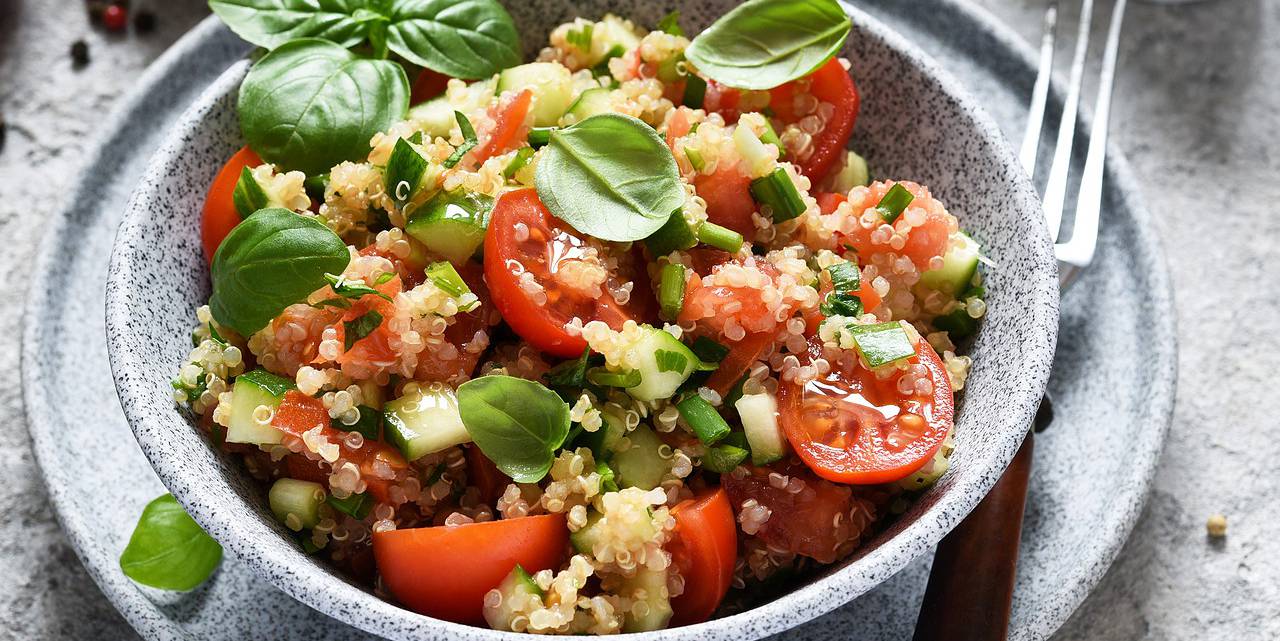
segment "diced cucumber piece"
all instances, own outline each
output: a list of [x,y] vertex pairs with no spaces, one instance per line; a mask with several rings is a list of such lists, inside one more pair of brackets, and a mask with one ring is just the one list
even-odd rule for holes
[[407,460],[412,461],[431,453],[472,441],[461,420],[455,392],[441,382],[428,385],[410,384],[406,386],[404,395],[384,406],[385,437],[400,450]]
[[780,429],[776,398],[768,392],[744,395],[735,402],[751,450],[752,462],[756,465],[764,465],[782,459],[786,451],[786,440]]
[[581,445],[589,448],[597,460],[605,460],[609,457],[620,439],[624,436],[626,431],[624,418],[607,408],[601,411],[602,425],[594,432],[584,432],[578,441]]
[[898,481],[897,484],[904,489],[917,491],[925,489],[936,483],[949,468],[949,458],[954,449],[954,426],[948,433],[935,455],[923,466],[908,476]]
[[415,122],[416,126],[432,138],[438,137],[447,138],[457,125],[454,111],[474,112],[487,106],[495,95],[496,81],[491,78],[474,82],[468,85],[461,100],[455,103],[448,100],[447,93],[427,101],[410,109],[408,113],[407,119]]
[[753,178],[759,178],[769,174],[775,165],[776,151],[768,149],[765,144],[753,133],[749,127],[739,125],[735,130],[732,137],[738,154],[745,163],[748,177]]
[[603,537],[602,527],[597,526],[604,516],[598,512],[591,512],[585,525],[577,531],[569,533],[570,542],[575,551],[581,554],[593,555],[594,546]]
[[586,66],[593,66],[605,59],[615,48],[619,47],[624,51],[628,51],[639,46],[641,39],[632,28],[628,27],[623,19],[610,14],[595,24],[593,31],[591,58],[586,62]]
[[275,481],[269,491],[268,497],[269,505],[275,517],[295,531],[314,527],[319,521],[319,507],[325,501],[326,495],[324,487],[318,483],[288,478],[280,478]]
[[644,632],[665,629],[673,614],[667,586],[667,570],[657,571],[645,568],[637,569],[636,576],[624,580],[624,592],[629,592],[633,598],[648,605],[643,614],[637,615],[634,608],[627,613],[623,625],[623,632]]
[[284,433],[269,424],[263,425],[255,421],[254,414],[259,406],[266,406],[274,412],[286,392],[294,388],[294,382],[261,369],[256,369],[238,376],[233,383],[230,420],[226,438],[227,443],[240,443],[260,445],[280,444],[283,438]]
[[616,473],[619,487],[637,487],[644,490],[648,490],[658,486],[664,476],[670,469],[670,463],[660,455],[659,448],[663,443],[650,428],[642,425],[626,434],[630,446],[614,454],[611,464]]
[[865,160],[859,155],[851,151],[846,151],[844,163],[840,166],[840,170],[829,178],[827,191],[839,194],[846,194],[855,187],[868,185],[870,181],[869,169]]
[[[543,591],[539,588],[530,575],[517,563],[512,570],[499,584],[496,588],[501,593],[502,597],[500,604],[495,608],[484,607],[484,618],[491,628],[499,630],[511,630],[511,620],[517,615],[510,605],[516,601],[515,596],[544,595]],[[520,602],[526,600],[521,597]]]
[[569,108],[561,120],[562,125],[567,126],[575,124],[595,115],[611,111],[612,102],[609,97],[610,90],[602,87],[596,87],[582,92]]
[[429,250],[441,255],[456,265],[464,263],[472,257],[483,243],[490,213],[494,204],[493,198],[484,194],[459,189],[449,192],[441,192],[430,199],[418,210],[412,213],[404,229],[409,235],[420,242]]
[[500,72],[497,89],[499,93],[529,89],[533,95],[532,111],[534,118],[534,126],[542,127],[555,125],[568,108],[573,99],[571,72],[558,62],[534,62],[506,69]]
[[627,357],[627,363],[641,374],[639,385],[626,389],[633,398],[642,401],[649,401],[670,398],[688,377],[704,365],[689,348],[669,333],[661,329],[645,326],[646,334],[633,345]]
[[930,270],[921,274],[919,283],[926,287],[957,297],[969,287],[979,262],[980,248],[977,242],[962,232],[956,231],[950,239],[949,248],[943,259],[943,266],[936,270]]

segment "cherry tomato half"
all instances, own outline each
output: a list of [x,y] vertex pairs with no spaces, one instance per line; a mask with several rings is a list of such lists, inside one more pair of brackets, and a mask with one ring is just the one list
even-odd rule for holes
[[[784,464],[765,467],[756,467],[740,478],[732,474],[723,474],[721,480],[732,506],[738,507],[750,498],[770,510],[771,514],[755,534],[771,547],[816,559],[824,563],[832,563],[838,556],[838,547],[853,534],[849,517],[853,504],[853,489],[819,478],[801,464]],[[801,484],[800,492],[792,492],[790,487],[775,487],[770,476],[775,473],[788,477],[788,481]]]
[[489,115],[495,120],[495,125],[484,142],[471,155],[471,162],[477,165],[492,157],[500,155],[519,145],[527,134],[526,117],[532,104],[532,93],[526,88],[508,100],[495,105],[489,109]]
[[[939,357],[930,345],[922,339],[916,347],[917,355],[909,360],[912,365],[922,365],[933,388],[929,393],[904,394],[898,390],[898,375],[881,380],[859,363],[851,373],[835,366],[827,376],[802,386],[785,381],[779,386],[778,401],[783,431],[800,458],[818,475],[835,482],[853,484],[878,484],[896,481],[918,469],[933,456],[942,443],[953,422],[953,397],[948,376]],[[822,356],[822,340],[816,336],[810,339],[808,352],[801,360],[806,363]]]
[[234,190],[244,167],[255,167],[262,164],[261,158],[246,146],[237,151],[220,170],[211,184],[205,200],[202,217],[202,238],[204,253],[208,262],[212,264],[214,254],[222,241],[241,220],[233,201]]
[[644,270],[634,254],[620,254],[616,277],[619,281],[636,283],[627,303],[618,303],[607,290],[596,296],[565,286],[558,278],[564,266],[582,256],[587,244],[578,234],[554,218],[538,198],[535,189],[529,188],[506,193],[497,202],[492,213],[484,248],[484,272],[495,306],[513,330],[532,345],[545,352],[565,358],[579,357],[587,345],[580,336],[570,334],[564,327],[575,317],[585,323],[598,319],[618,330],[626,320],[645,322],[655,316],[653,296],[644,278]]
[[423,69],[417,76],[411,89],[410,105],[416,105],[440,95],[446,90],[450,77],[430,69]]
[[457,525],[393,530],[373,533],[373,549],[383,584],[400,602],[413,611],[453,622],[483,625],[483,598],[518,564],[531,573],[559,567],[568,544],[568,531],[563,514],[550,514],[522,518]]
[[669,545],[674,562],[685,582],[684,592],[672,601],[674,614],[671,622],[673,626],[690,624],[708,620],[715,611],[730,587],[737,555],[737,527],[727,493],[722,488],[701,497],[684,501],[673,508],[672,513],[676,521],[676,537]]

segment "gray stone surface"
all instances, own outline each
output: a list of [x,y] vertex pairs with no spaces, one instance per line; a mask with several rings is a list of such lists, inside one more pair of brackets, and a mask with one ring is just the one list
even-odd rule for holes
[[[1128,154],[1160,225],[1175,282],[1181,350],[1179,394],[1171,436],[1149,505],[1119,561],[1060,635],[1064,639],[1280,639],[1280,560],[1272,502],[1280,495],[1280,481],[1268,468],[1279,448],[1271,439],[1276,420],[1269,410],[1270,357],[1280,325],[1275,279],[1280,272],[1280,220],[1272,205],[1280,198],[1280,159],[1270,148],[1280,137],[1280,8],[1275,0],[1222,0],[1174,8],[1131,3],[1113,133]],[[133,2],[159,8],[159,28],[154,34],[111,37],[91,31],[79,1],[0,0],[0,109],[9,125],[0,160],[0,274],[11,285],[0,311],[0,385],[11,391],[0,398],[0,523],[0,638],[122,639],[132,634],[80,567],[47,507],[29,448],[17,380],[21,301],[32,255],[46,218],[56,212],[82,161],[82,151],[114,101],[147,63],[205,14],[200,2]],[[1047,0],[978,0],[1032,40]],[[1225,542],[1206,539],[1204,519],[1216,511],[1227,515],[1231,526]],[[90,43],[92,64],[73,71],[67,48],[81,36]]]

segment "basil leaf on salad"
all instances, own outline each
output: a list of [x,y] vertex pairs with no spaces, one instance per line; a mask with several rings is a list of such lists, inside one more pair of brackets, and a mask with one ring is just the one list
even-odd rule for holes
[[503,69],[521,64],[521,50],[519,38],[514,22],[503,6],[495,0],[399,0],[390,7],[385,43],[389,49],[413,63],[454,78],[475,79],[490,77]]
[[150,502],[144,509],[119,562],[124,575],[141,584],[164,590],[185,591],[192,590],[204,582],[216,569],[222,558],[222,547],[200,527],[183,509],[172,495],[166,494]]
[[248,144],[266,161],[288,170],[299,170],[309,174],[323,173],[342,161],[365,158],[370,150],[370,138],[405,117],[409,100],[409,83],[403,67],[391,61],[362,59],[338,45],[325,40],[307,38],[286,42],[254,64],[241,86],[238,104],[242,131]]
[[366,0],[209,0],[209,7],[232,31],[250,43],[269,49],[273,49],[293,39],[310,37],[326,39],[344,47],[354,46],[366,37],[368,26],[355,16]]
[[841,49],[851,29],[850,19],[836,0],[749,0],[723,16],[692,40],[684,55],[702,74],[728,86],[751,90],[770,89],[812,73]]
[[654,129],[636,118],[616,113],[608,113],[590,117],[570,127],[553,131],[537,167],[535,182],[538,196],[551,213],[580,232],[604,240],[622,242],[641,240],[654,233],[667,222],[672,212],[682,207],[685,197],[676,163],[669,149]]
[[502,471],[518,483],[531,483],[541,480],[550,470],[556,451],[566,439],[570,425],[570,407],[559,396],[541,384],[531,380],[500,375],[488,375],[466,382],[457,389],[458,406],[463,424],[477,446]]
[[268,206],[269,198],[265,191],[254,176],[251,168],[247,166],[242,169],[241,174],[233,190],[233,205],[242,220],[259,210]]
[[342,273],[351,258],[346,245],[334,232],[315,219],[279,207],[259,210],[232,229],[215,254],[211,271],[213,291],[209,304],[214,320],[247,337],[261,329],[288,306],[303,300],[312,292],[326,285],[326,273]]

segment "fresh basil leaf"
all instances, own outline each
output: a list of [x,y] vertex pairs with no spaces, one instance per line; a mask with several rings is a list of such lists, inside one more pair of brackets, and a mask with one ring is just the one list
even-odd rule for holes
[[579,389],[587,386],[586,373],[588,368],[593,364],[589,347],[584,349],[582,355],[575,359],[563,362],[551,368],[545,375],[548,385],[554,388],[569,389]]
[[863,315],[864,307],[861,299],[847,292],[830,292],[821,304],[819,310],[822,315],[827,317],[834,316],[857,317]]
[[535,381],[499,375],[490,375],[471,380],[461,385],[457,391],[459,411],[464,425],[478,447],[502,471],[518,483],[532,483],[541,480],[550,469],[557,449],[563,444],[570,427],[569,405],[553,392]]
[[461,111],[454,111],[455,117],[464,138],[464,143],[455,150],[443,163],[444,167],[448,168],[452,168],[458,164],[466,154],[478,144],[478,140],[474,129],[468,118]]
[[242,169],[241,174],[233,190],[233,205],[242,220],[257,211],[268,206],[269,197],[255,178],[251,169],[247,166]]
[[400,0],[392,7],[387,28],[387,45],[389,49],[413,63],[454,78],[475,79],[488,77],[521,62],[521,46],[514,22],[503,6],[495,0]]
[[685,54],[701,73],[723,84],[742,89],[759,90],[770,89],[812,73],[841,49],[851,29],[850,19],[836,0],[749,0],[723,16],[692,40]]
[[623,242],[644,239],[663,226],[674,211],[683,206],[685,195],[674,156],[654,129],[636,118],[616,113],[608,113],[590,117],[572,126],[552,132],[550,142],[543,150],[535,176],[537,193],[550,212],[580,232],[605,240]]
[[730,348],[711,339],[704,336],[700,336],[695,339],[690,347],[691,351],[703,362],[718,363],[724,360],[730,351]]
[[403,210],[405,204],[409,202],[421,187],[422,178],[426,173],[430,162],[406,140],[401,138],[397,139],[387,163],[384,175],[384,190],[391,196],[397,207]]
[[339,162],[367,157],[370,150],[369,142],[373,135],[388,128],[406,115],[409,98],[408,79],[402,66],[391,61],[362,59],[338,45],[325,40],[310,38],[291,41],[280,46],[255,63],[241,85],[238,104],[242,132],[247,142],[263,159],[287,170],[299,170],[309,174],[324,173]]
[[346,350],[350,350],[356,342],[365,338],[375,331],[383,322],[383,315],[373,309],[351,321],[344,321],[344,342]]
[[289,305],[303,300],[312,292],[326,284],[325,273],[343,272],[351,257],[346,246],[333,231],[316,220],[281,208],[262,209],[233,228],[216,252],[211,270],[213,293],[209,302],[213,319],[247,337],[262,328]]
[[367,295],[375,295],[388,301],[393,301],[391,297],[361,282],[349,282],[342,276],[329,273],[324,273],[324,280],[329,283],[331,288],[338,296],[349,299],[355,300]]
[[871,367],[875,367],[914,356],[916,352],[905,330],[899,322],[893,321],[870,325],[849,325],[848,329],[859,351]]
[[145,507],[125,549],[120,558],[121,569],[126,576],[141,584],[164,590],[187,591],[196,588],[208,578],[220,563],[222,556],[222,547],[200,527],[183,509],[172,495],[165,494],[152,501]]
[[344,47],[350,47],[364,39],[368,30],[367,24],[356,16],[365,0],[209,0],[209,8],[237,35],[255,45],[269,49],[273,49],[293,39],[309,37],[325,39]]

